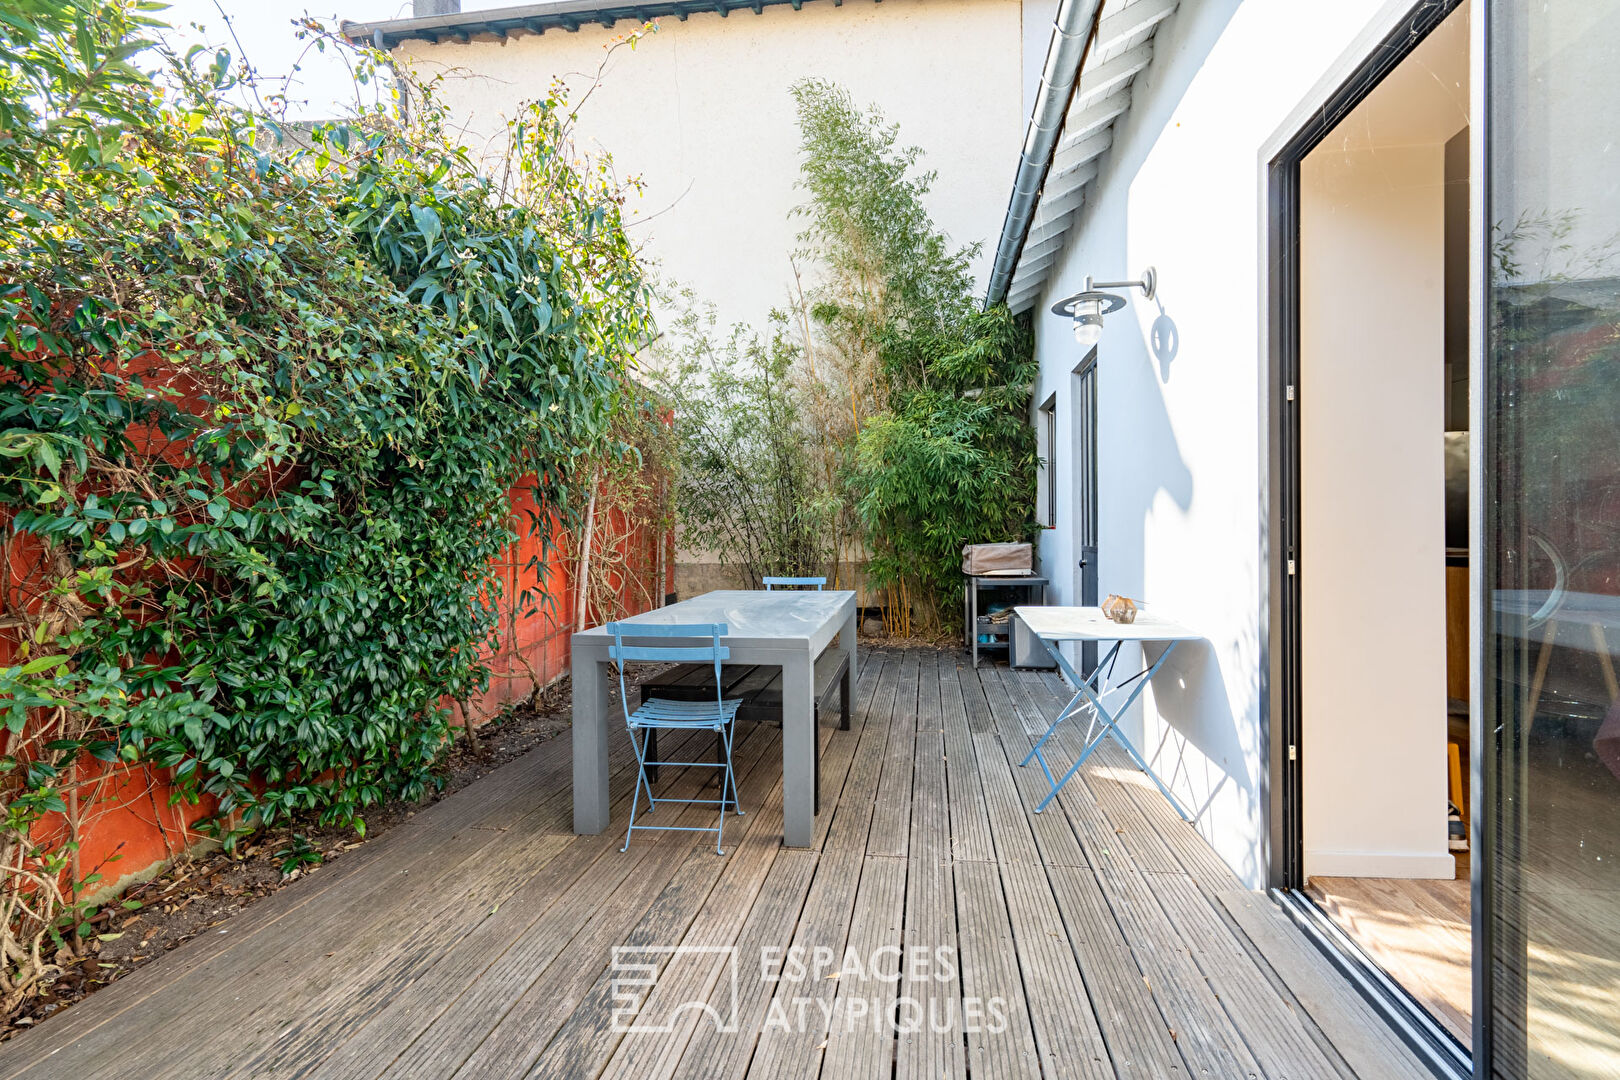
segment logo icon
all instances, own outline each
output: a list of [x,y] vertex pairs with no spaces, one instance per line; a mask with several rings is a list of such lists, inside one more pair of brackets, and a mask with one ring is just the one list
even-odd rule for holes
[[667,1033],[675,1031],[686,1014],[708,1017],[719,1033],[736,1033],[738,1026],[738,956],[736,946],[620,946],[612,950],[612,1030],[616,1033]]

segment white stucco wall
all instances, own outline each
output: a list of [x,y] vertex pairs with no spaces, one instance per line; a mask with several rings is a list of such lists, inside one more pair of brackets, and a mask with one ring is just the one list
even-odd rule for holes
[[[1156,301],[1132,294],[1129,308],[1109,318],[1099,347],[1100,463],[1100,588],[1145,600],[1156,611],[1205,633],[1207,646],[1183,646],[1158,678],[1127,730],[1197,817],[1197,827],[1250,886],[1263,885],[1268,860],[1262,723],[1259,707],[1262,492],[1260,487],[1264,226],[1263,149],[1276,146],[1286,120],[1326,98],[1398,16],[1403,5],[1367,0],[1322,3],[1291,0],[1200,0],[1184,4],[1155,37],[1153,64],[1134,82],[1132,109],[1118,124],[1093,193],[1036,309],[1037,348],[1043,370],[1034,401],[1057,392],[1061,424],[1072,424],[1073,367],[1082,357],[1065,321],[1045,313],[1052,301],[1077,290],[1088,273],[1107,280],[1134,276],[1150,263],[1160,272]],[[1058,461],[1061,527],[1043,537],[1040,557],[1066,603],[1074,596],[1073,455]]]
[[[637,27],[627,19],[608,30],[599,25],[462,44],[408,41],[398,53],[424,74],[446,73],[440,92],[472,146],[483,146],[520,102],[544,96],[554,78],[563,78],[577,101],[601,69],[601,81],[580,110],[577,143],[586,153],[610,152],[619,177],[641,177],[646,189],[626,206],[632,234],[666,272],[717,306],[722,325],[741,320],[762,325],[771,307],[784,307],[793,278],[790,256],[802,224],[789,218],[803,196],[796,189],[799,138],[789,86],[803,76],[819,76],[841,83],[861,105],[876,104],[900,130],[901,143],[924,149],[924,167],[939,173],[928,203],[936,221],[958,244],[996,240],[1023,135],[1025,33],[1023,0],[852,0],[839,6],[823,2],[733,12],[724,18],[710,11],[660,20],[657,32],[608,56],[607,47]],[[1029,0],[1034,20],[1051,22],[1043,0]],[[991,254],[987,249],[974,265],[982,281]]]

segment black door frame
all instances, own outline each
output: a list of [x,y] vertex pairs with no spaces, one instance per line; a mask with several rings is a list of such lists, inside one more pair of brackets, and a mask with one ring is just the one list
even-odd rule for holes
[[1262,604],[1261,703],[1269,734],[1270,775],[1274,778],[1269,794],[1270,843],[1269,884],[1274,888],[1298,888],[1304,885],[1300,779],[1301,713],[1300,684],[1300,581],[1307,568],[1300,552],[1299,332],[1299,169],[1301,161],[1463,0],[1419,0],[1360,66],[1299,129],[1267,167],[1268,349],[1262,416],[1265,430],[1262,490],[1266,516],[1262,523],[1261,563],[1266,567]]
[[[1416,0],[1411,8],[1266,164],[1267,259],[1266,310],[1267,351],[1262,403],[1261,520],[1260,701],[1267,743],[1268,883],[1287,911],[1440,1075],[1468,1076],[1467,1059],[1459,1060],[1460,1047],[1409,997],[1297,893],[1304,885],[1300,583],[1308,568],[1300,537],[1300,280],[1300,163],[1344,118],[1460,4],[1463,0]],[[1475,804],[1481,795],[1476,771]]]

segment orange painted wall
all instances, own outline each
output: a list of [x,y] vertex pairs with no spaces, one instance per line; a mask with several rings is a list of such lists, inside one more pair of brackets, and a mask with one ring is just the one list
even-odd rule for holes
[[[543,518],[549,537],[536,527],[537,510],[527,491],[521,487],[512,493],[516,529],[522,536],[504,561],[508,594],[503,603],[501,649],[490,660],[493,673],[487,693],[472,704],[476,723],[498,712],[507,702],[525,699],[533,690],[535,675],[543,687],[568,670],[569,640],[577,615],[576,566],[560,554],[561,530],[554,519]],[[623,516],[616,510],[614,535],[625,534],[624,551],[627,566],[639,581],[619,583],[617,591],[622,610],[611,613],[589,611],[587,625],[595,625],[616,614],[633,614],[655,605],[673,589],[673,536],[641,524],[625,529]],[[511,616],[517,590],[523,585],[536,594],[543,585],[544,597],[531,596],[514,628]],[[662,587],[657,586],[660,541],[665,545]]]
[[[536,678],[542,688],[567,671],[576,597],[574,569],[557,544],[562,531],[554,519],[538,515],[526,488],[513,490],[514,527],[521,537],[501,563],[508,588],[499,649],[489,660],[494,673],[487,692],[469,704],[475,723],[484,723],[509,703],[526,699],[536,688]],[[190,826],[213,810],[212,802],[169,804],[175,793],[161,769],[85,764],[84,770],[99,769],[97,782],[81,797],[80,873],[100,872],[103,880],[91,890],[117,889],[151,872],[204,838]],[[644,525],[628,530],[626,561],[641,577],[643,588],[623,588],[627,614],[644,608],[659,566],[658,544],[665,546],[663,593],[673,584],[672,538]],[[514,576],[533,593],[549,595],[514,621],[510,616]],[[58,814],[41,820],[34,833],[42,842],[61,841],[68,835],[67,822]],[[28,574],[29,553],[25,544],[13,544],[11,571],[15,577]],[[0,635],[0,665],[12,663],[17,643],[8,635]],[[540,523],[551,535],[542,536]]]

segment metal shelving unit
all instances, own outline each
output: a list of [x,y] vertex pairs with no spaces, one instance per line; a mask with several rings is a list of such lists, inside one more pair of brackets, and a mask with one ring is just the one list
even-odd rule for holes
[[[1011,621],[996,623],[981,615],[980,592],[985,591],[1021,590],[1023,595],[1007,597],[1010,606],[1023,605],[1046,605],[1048,580],[1038,576],[964,575],[964,644],[970,652],[974,669],[978,666],[980,652],[1002,652],[1010,649]],[[989,636],[991,641],[980,641],[981,636]]]

